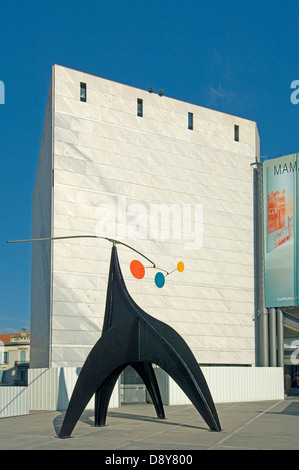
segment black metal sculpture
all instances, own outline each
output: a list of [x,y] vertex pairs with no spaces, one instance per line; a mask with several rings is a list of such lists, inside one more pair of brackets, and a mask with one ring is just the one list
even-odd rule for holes
[[74,389],[59,435],[60,438],[70,437],[75,426],[90,399],[95,393],[95,426],[105,426],[109,401],[114,387],[119,376],[124,369],[130,365],[136,370],[143,380],[151,396],[158,418],[163,419],[165,415],[158,385],[152,365],[156,364],[169,374],[185,393],[209,426],[211,430],[220,431],[221,427],[213,401],[205,379],[190,348],[175,330],[144,312],[133,300],[127,290],[121,271],[115,243],[112,248],[105,314],[102,335],[89,354],[83,366]]

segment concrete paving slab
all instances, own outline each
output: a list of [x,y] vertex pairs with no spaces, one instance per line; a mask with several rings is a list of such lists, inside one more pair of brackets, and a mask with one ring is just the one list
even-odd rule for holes
[[106,427],[93,427],[93,411],[85,411],[76,426],[70,439],[61,439],[57,438],[65,413],[56,412],[45,412],[0,419],[0,450],[102,450],[102,456],[130,454],[146,451],[152,455],[161,451],[172,453],[191,453],[201,450],[299,450],[299,397],[290,397],[281,401],[217,404],[217,409],[223,430],[219,432],[212,432],[192,405],[165,406],[166,420],[156,419],[154,408],[151,404],[125,405],[118,409],[109,409]]

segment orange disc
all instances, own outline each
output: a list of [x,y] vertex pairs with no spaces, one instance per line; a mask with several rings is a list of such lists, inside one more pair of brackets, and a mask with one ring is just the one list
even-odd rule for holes
[[133,260],[130,265],[130,270],[133,276],[137,279],[141,279],[144,277],[145,273],[145,269],[143,265],[140,261],[136,260]]
[[184,263],[182,262],[180,262],[177,264],[177,268],[179,272],[183,272],[184,270]]

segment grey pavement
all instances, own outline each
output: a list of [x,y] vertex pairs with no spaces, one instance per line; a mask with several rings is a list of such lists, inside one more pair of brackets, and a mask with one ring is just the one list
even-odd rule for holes
[[106,427],[93,427],[93,411],[85,411],[76,426],[71,438],[61,440],[57,437],[62,423],[64,412],[43,412],[20,416],[0,419],[0,450],[98,450],[109,451],[108,455],[117,455],[123,451],[130,452],[134,455],[134,451],[172,451],[225,450],[299,450],[299,397],[288,397],[284,400],[241,403],[228,403],[216,405],[222,427],[222,432],[212,432],[192,405],[165,406],[166,420],[156,419],[153,405],[149,404],[124,405],[120,409],[109,409]]

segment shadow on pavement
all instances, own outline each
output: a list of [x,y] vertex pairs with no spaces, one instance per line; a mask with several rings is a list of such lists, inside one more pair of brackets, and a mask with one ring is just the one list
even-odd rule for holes
[[[160,423],[161,425],[174,426],[179,426],[183,428],[203,430],[212,432],[208,427],[194,426],[187,424],[172,421],[168,421],[167,416],[165,420],[154,417],[143,415],[139,415],[130,413],[114,411],[108,411],[107,416],[107,424],[109,424],[109,418],[133,420],[147,422],[151,422]],[[83,412],[78,422],[83,422],[93,427],[94,425],[94,413],[92,409],[87,411]],[[64,417],[66,412],[61,412],[61,414],[55,417],[53,421],[53,426],[57,436],[58,436],[61,428]]]

